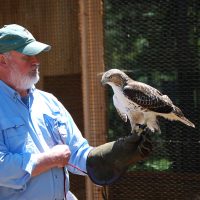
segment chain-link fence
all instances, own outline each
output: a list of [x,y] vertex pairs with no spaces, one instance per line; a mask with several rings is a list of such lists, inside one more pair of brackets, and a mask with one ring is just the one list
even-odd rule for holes
[[[157,88],[169,96],[172,100],[196,126],[195,130],[181,123],[168,121],[160,118],[161,134],[157,135],[153,138],[155,149],[151,157],[147,160],[140,163],[136,166],[131,167],[129,173],[120,181],[109,188],[110,199],[127,199],[142,200],[173,199],[189,200],[200,199],[200,91],[200,66],[199,62],[200,44],[199,31],[200,17],[200,2],[196,0],[136,0],[132,1],[128,0],[105,0],[105,19],[104,23],[105,29],[105,61],[107,69],[116,68],[127,70],[128,75],[137,81],[141,81]],[[112,104],[112,91],[108,87],[110,108],[109,117],[109,132],[108,136],[109,140],[113,140],[122,135],[127,135],[130,131],[130,123],[125,124],[117,115],[117,113]]]

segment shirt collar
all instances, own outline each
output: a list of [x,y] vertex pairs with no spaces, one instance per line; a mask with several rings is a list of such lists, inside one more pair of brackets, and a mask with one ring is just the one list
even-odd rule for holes
[[[14,99],[19,98],[21,98],[18,92],[9,86],[4,82],[1,80],[0,81],[0,90],[4,92],[5,94]],[[35,90],[36,89],[34,85],[33,86],[29,91],[29,94],[32,94]]]
[[33,92],[34,92],[36,88],[34,84],[32,87],[32,88],[29,89],[29,94],[33,94]]

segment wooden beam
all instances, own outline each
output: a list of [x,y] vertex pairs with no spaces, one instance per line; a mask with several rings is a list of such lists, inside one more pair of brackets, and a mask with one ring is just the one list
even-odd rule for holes
[[[105,106],[105,95],[104,90],[101,86],[100,82],[101,74],[104,70],[103,47],[103,6],[101,0],[80,0],[80,18],[81,52],[81,57],[83,92],[83,98],[84,126],[85,136],[89,141],[91,145],[96,146],[106,142],[106,138]],[[102,200],[102,188],[95,185],[87,178],[86,183],[87,200]]]

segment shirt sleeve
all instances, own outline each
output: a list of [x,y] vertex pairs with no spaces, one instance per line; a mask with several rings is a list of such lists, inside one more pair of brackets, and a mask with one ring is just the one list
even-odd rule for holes
[[69,117],[68,125],[67,130],[69,138],[70,139],[65,142],[68,144],[71,151],[71,156],[69,162],[69,164],[74,165],[72,166],[68,165],[68,168],[70,172],[78,174],[83,174],[82,171],[85,172],[87,172],[86,167],[86,163],[89,152],[91,151],[93,147],[89,146],[88,141],[84,138],[71,117]]
[[37,155],[37,154],[24,153],[20,154],[14,153],[10,153],[4,143],[4,140],[2,132],[0,132],[0,186],[9,187],[9,188],[18,189],[24,189],[31,176],[32,171],[34,168],[36,163]]
[[67,125],[68,140],[66,140],[67,145],[68,144],[71,151],[71,156],[69,162],[68,168],[70,172],[78,174],[83,174],[82,171],[85,172],[87,172],[86,167],[86,163],[89,152],[91,151],[93,147],[91,147],[88,143],[88,141],[84,138],[83,137],[80,131],[74,122],[71,116],[69,114],[68,119],[68,127]]
[[[60,128],[60,133],[64,139],[64,141],[69,147],[71,152],[71,156],[69,161],[69,165],[67,167],[70,172],[77,174],[84,175],[85,173],[83,172],[87,172],[86,167],[86,163],[89,152],[93,149],[88,143],[88,141],[83,137],[81,133],[70,114],[69,113],[64,107],[61,103],[60,105],[61,111],[61,121],[64,121],[65,126],[63,130],[63,128]],[[66,130],[66,134],[65,132]]]

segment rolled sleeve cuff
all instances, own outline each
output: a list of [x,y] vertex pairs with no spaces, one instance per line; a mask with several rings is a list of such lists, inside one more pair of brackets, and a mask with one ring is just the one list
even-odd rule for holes
[[87,172],[86,165],[86,163],[88,155],[90,152],[94,147],[91,147],[87,149],[83,156],[84,163],[83,167],[83,171],[86,172]]
[[[88,155],[93,148],[94,147],[90,147],[85,149],[81,151],[80,150],[81,154],[79,156],[79,151],[76,155],[76,160],[73,160],[73,155],[69,161],[69,165],[67,167],[68,170],[73,173],[81,175],[85,175],[87,174],[86,163]],[[77,159],[78,158],[80,159]]]
[[31,176],[32,172],[36,165],[38,156],[37,154],[24,153],[23,156],[23,164],[22,168]]

